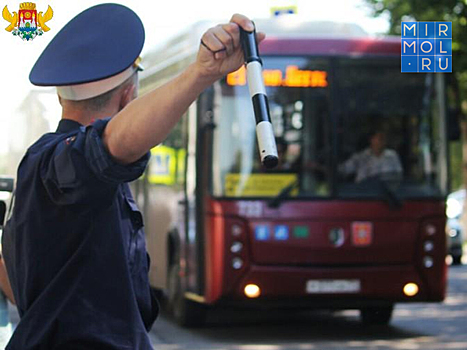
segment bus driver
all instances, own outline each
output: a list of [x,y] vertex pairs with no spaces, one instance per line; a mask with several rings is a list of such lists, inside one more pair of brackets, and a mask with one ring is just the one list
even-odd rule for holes
[[369,139],[369,147],[360,152],[356,153],[338,167],[339,173],[346,176],[355,174],[355,182],[359,183],[370,178],[377,176],[385,180],[400,180],[402,177],[403,169],[397,152],[391,149],[386,148],[386,136],[382,131],[376,130],[371,133]]

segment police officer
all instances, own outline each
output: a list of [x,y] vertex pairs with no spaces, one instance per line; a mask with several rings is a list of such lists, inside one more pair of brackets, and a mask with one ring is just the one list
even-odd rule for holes
[[239,25],[248,31],[253,29],[252,21],[241,15],[234,15],[228,24],[218,25],[204,33],[196,60],[186,71],[163,86],[136,100],[139,64],[137,60],[144,43],[144,27],[136,14],[126,7],[115,4],[102,4],[84,11],[69,22],[55,37],[41,55],[31,71],[30,79],[33,84],[43,86],[56,86],[63,112],[61,120],[55,133],[46,134],[29,148],[19,167],[15,203],[3,237],[4,258],[21,319],[6,350],[142,349],[152,349],[147,333],[157,316],[158,306],[151,294],[148,279],[148,258],[145,247],[142,217],[132,197],[127,183],[139,177],[147,165],[150,149],[162,141],[201,92],[222,76],[239,68],[243,62],[239,34]]

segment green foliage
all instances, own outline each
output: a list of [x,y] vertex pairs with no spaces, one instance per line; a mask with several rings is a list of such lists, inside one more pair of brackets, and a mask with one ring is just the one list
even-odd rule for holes
[[[390,34],[400,35],[401,29],[401,22],[413,20],[418,21],[447,21],[452,22],[453,44],[453,72],[459,73],[467,71],[467,5],[464,0],[365,0],[373,12],[373,16],[378,16],[384,13],[390,15]],[[465,84],[467,81],[464,81],[464,91],[467,90]]]

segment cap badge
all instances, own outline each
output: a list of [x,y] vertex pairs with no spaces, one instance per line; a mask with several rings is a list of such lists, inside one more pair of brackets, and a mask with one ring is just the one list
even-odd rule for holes
[[36,13],[36,4],[31,2],[20,3],[20,8],[18,12],[14,12],[11,14],[6,5],[2,12],[3,18],[11,24],[4,29],[15,36],[19,36],[22,40],[28,41],[33,40],[36,36],[40,36],[45,32],[49,31],[50,29],[45,23],[52,19],[53,15],[53,11],[50,5],[44,15],[43,12]]

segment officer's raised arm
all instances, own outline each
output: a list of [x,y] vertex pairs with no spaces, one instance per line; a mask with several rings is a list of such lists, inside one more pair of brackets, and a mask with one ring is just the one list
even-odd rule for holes
[[[219,25],[210,29],[202,36],[199,50],[196,61],[186,69],[183,73],[164,85],[131,102],[108,123],[103,136],[104,143],[112,157],[120,163],[127,164],[135,161],[150,149],[164,140],[170,131],[174,127],[188,107],[204,89],[223,76],[240,68],[244,61],[240,41],[239,25],[250,32],[253,28],[253,23],[246,17],[236,13],[227,24]],[[264,39],[264,34],[258,33],[258,40]]]
[[[218,25],[210,29],[202,36],[197,57],[194,63],[178,76],[164,85],[148,93],[140,98],[136,98],[138,81],[139,58],[145,39],[144,27],[139,17],[127,7],[110,4],[101,4],[84,11],[69,22],[54,38],[39,58],[31,71],[30,80],[36,86],[56,86],[63,112],[62,119],[75,121],[83,125],[89,125],[96,120],[112,117],[101,136],[105,147],[115,161],[120,164],[129,164],[139,159],[153,147],[163,141],[190,105],[204,89],[223,76],[238,69],[244,63],[240,40],[240,27],[250,31],[254,28],[252,22],[245,16],[238,14],[233,15],[229,23]],[[264,34],[258,33],[259,42],[264,38]],[[73,38],[79,33],[79,40]]]

